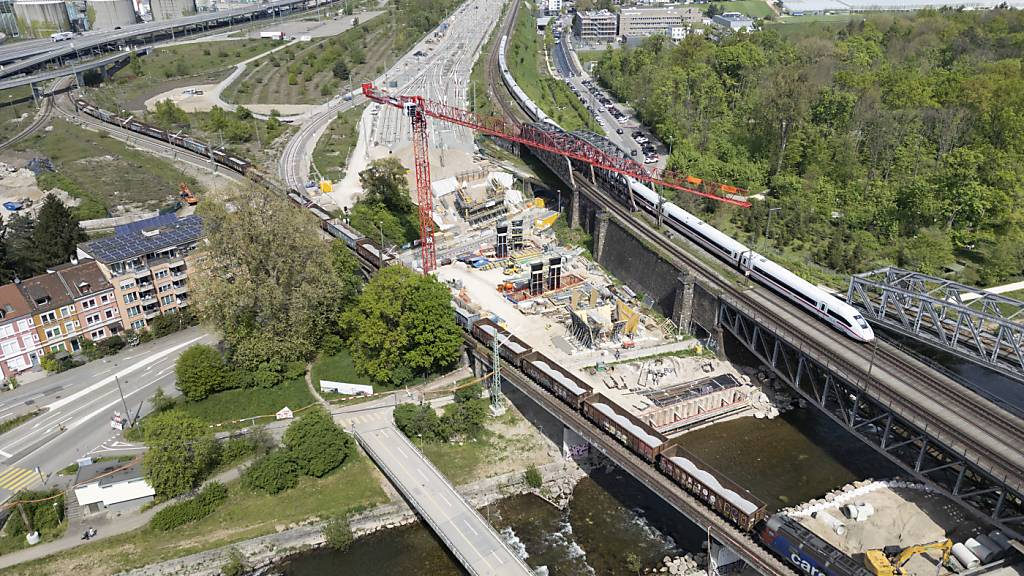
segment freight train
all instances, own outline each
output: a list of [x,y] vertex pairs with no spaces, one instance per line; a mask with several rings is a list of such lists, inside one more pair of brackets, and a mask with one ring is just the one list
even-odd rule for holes
[[[807,313],[825,322],[849,338],[867,343],[874,339],[873,330],[857,309],[723,233],[672,202],[668,201],[649,187],[632,178],[609,172],[604,173],[600,177],[620,201],[633,209],[633,204],[656,217],[660,214],[669,227],[733,267],[757,281],[773,292],[793,303]],[[507,36],[502,36],[499,48],[499,64],[503,82],[520,105],[535,122],[536,128],[543,131],[565,131],[541,110],[518,85],[507,66],[505,55]],[[594,139],[601,139],[607,146],[598,146],[607,152],[628,158],[625,152],[603,137],[589,133],[576,132],[571,134],[594,143]],[[586,167],[574,161],[574,168],[589,174],[590,166]]]
[[[281,191],[278,185],[247,160],[239,158],[189,135],[180,133],[175,134],[137,120],[131,116],[123,117],[98,107],[80,98],[75,100],[76,108],[81,112],[106,123],[156,139],[195,153],[248,178],[254,182],[274,191]],[[331,236],[343,241],[356,253],[379,268],[394,262],[394,256],[382,250],[374,243],[362,234],[331,214],[299,191],[292,188],[285,193],[291,202],[309,211],[317,220],[321,229]]]
[[745,532],[756,535],[768,548],[808,576],[872,576],[864,567],[791,519],[778,515],[767,518],[766,505],[752,494],[646,423],[605,397],[575,375],[488,318],[459,323],[477,340],[489,350],[497,337],[502,360],[520,371],[544,390],[592,423],[728,521]]

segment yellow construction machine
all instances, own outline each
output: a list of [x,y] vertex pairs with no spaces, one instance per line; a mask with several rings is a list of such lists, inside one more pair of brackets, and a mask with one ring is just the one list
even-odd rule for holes
[[905,548],[892,556],[888,555],[882,550],[868,550],[865,554],[864,559],[865,567],[876,576],[899,576],[904,574],[903,567],[911,557],[934,550],[942,550],[942,556],[940,567],[948,564],[949,559],[953,544],[951,540],[947,539],[926,544],[912,546]]

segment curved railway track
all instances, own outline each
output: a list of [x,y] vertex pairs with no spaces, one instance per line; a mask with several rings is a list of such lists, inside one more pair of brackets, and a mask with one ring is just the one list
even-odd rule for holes
[[43,97],[40,109],[31,123],[27,127],[7,141],[0,144],[0,151],[5,150],[29,137],[48,124],[53,113],[53,104],[52,100],[57,97],[57,92],[66,88],[70,83],[70,78],[63,78],[56,81],[48,97]]
[[[879,399],[907,407],[901,415],[968,458],[981,461],[997,476],[1003,476],[1010,487],[1020,490],[1024,472],[1024,455],[1020,452],[1024,442],[1024,426],[1019,419],[958,383],[888,343],[880,341],[875,345],[855,342],[799,313],[790,313],[792,306],[780,297],[761,288],[745,289],[656,230],[645,218],[638,218],[617,200],[608,198],[606,193],[593,187],[602,208],[615,214],[621,222],[638,235],[652,242],[685,265],[716,281],[717,287],[751,315],[779,334],[790,335],[790,342],[805,343],[804,350],[811,351],[827,366],[852,384],[868,387]],[[496,42],[490,54],[487,76],[489,94],[503,115],[521,122],[533,121],[506,89],[498,68]],[[937,410],[929,411],[911,403],[895,389],[905,385]],[[936,420],[935,413],[951,407],[957,411],[954,417],[945,421]],[[502,34],[510,34],[518,7],[516,0],[510,18],[506,21]],[[951,421],[974,422],[975,426],[959,428]],[[589,186],[584,175],[577,174],[577,181]]]

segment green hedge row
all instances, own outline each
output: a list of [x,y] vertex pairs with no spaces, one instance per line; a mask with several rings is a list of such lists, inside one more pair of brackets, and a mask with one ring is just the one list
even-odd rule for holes
[[157,512],[150,521],[150,526],[156,530],[167,531],[189,523],[197,521],[211,514],[228,497],[228,488],[220,482],[212,482],[202,489],[200,493],[195,497],[176,504],[171,505]]

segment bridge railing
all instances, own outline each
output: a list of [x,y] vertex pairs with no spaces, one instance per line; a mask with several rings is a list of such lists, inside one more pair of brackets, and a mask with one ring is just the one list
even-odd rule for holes
[[[410,501],[432,528],[436,534],[459,561],[470,573],[482,576],[491,576],[482,574],[475,570],[474,566],[447,535],[439,523],[426,513],[422,503],[418,500],[411,489],[406,488],[382,456],[376,452],[356,429],[355,435],[360,444],[383,471]],[[533,574],[532,569],[510,549],[502,538],[474,507],[468,503],[443,474],[437,472],[437,476],[456,496],[486,527],[501,545],[506,547],[510,555],[520,566],[526,574]],[[388,428],[398,436],[402,442],[417,453],[424,462],[433,467],[426,458],[404,434],[393,426]]]

